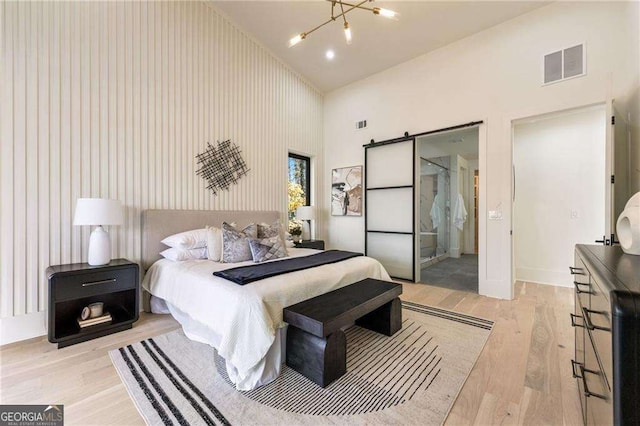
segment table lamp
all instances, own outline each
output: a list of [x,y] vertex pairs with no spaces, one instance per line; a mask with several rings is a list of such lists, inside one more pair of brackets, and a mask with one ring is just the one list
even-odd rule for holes
[[296,219],[303,221],[303,229],[302,236],[303,240],[307,240],[311,239],[310,230],[310,226],[309,221],[315,219],[315,210],[313,206],[302,206],[297,208],[296,213]]
[[640,192],[638,192],[629,199],[624,209],[617,220],[616,230],[620,245],[623,251],[628,254],[636,255],[640,255]]
[[108,264],[111,259],[111,254],[110,237],[102,225],[121,225],[123,221],[123,210],[121,202],[117,200],[94,198],[79,198],[77,201],[73,225],[96,225],[90,236],[88,252],[88,264],[95,266]]

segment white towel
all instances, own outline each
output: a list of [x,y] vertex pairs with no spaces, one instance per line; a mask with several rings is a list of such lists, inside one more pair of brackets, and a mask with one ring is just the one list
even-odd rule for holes
[[440,206],[440,195],[436,194],[433,201],[432,207],[430,211],[430,216],[433,224],[433,228],[434,230],[438,227],[440,223],[442,218]]
[[461,194],[458,194],[456,203],[454,211],[453,220],[454,224],[458,229],[462,231],[467,218],[467,211],[464,205],[464,200]]

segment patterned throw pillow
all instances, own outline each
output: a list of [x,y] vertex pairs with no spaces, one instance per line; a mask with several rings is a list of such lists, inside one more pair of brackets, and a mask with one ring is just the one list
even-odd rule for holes
[[288,253],[281,237],[278,235],[273,237],[261,239],[249,239],[249,243],[254,262],[259,263],[270,260],[287,257]]
[[235,263],[250,260],[252,260],[252,255],[249,243],[249,238],[256,238],[257,234],[257,226],[254,224],[250,224],[241,231],[223,221],[222,228],[222,236],[223,242],[222,253],[222,257],[221,261],[225,263]]
[[270,225],[263,223],[257,225],[258,229],[257,238],[260,239],[269,238],[277,236],[281,236],[282,228],[280,220],[278,219]]
[[285,232],[284,237],[285,248],[291,248],[295,247],[295,243],[294,243],[292,235],[288,232]]

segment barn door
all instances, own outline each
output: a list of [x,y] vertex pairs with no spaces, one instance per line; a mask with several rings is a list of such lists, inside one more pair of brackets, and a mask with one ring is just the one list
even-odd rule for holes
[[414,184],[415,168],[415,137],[409,137],[402,139],[365,145],[365,250],[367,255],[380,261],[392,277],[415,281],[415,215],[415,188]]

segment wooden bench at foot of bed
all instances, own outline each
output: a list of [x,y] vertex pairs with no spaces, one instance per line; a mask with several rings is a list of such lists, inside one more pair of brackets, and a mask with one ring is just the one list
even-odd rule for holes
[[287,365],[305,376],[320,386],[325,387],[346,373],[346,338],[342,329],[354,324],[390,336],[400,330],[402,326],[401,301],[398,297],[402,292],[402,285],[374,279],[366,279],[358,282],[288,307],[284,309],[284,321],[288,323],[286,358]]

